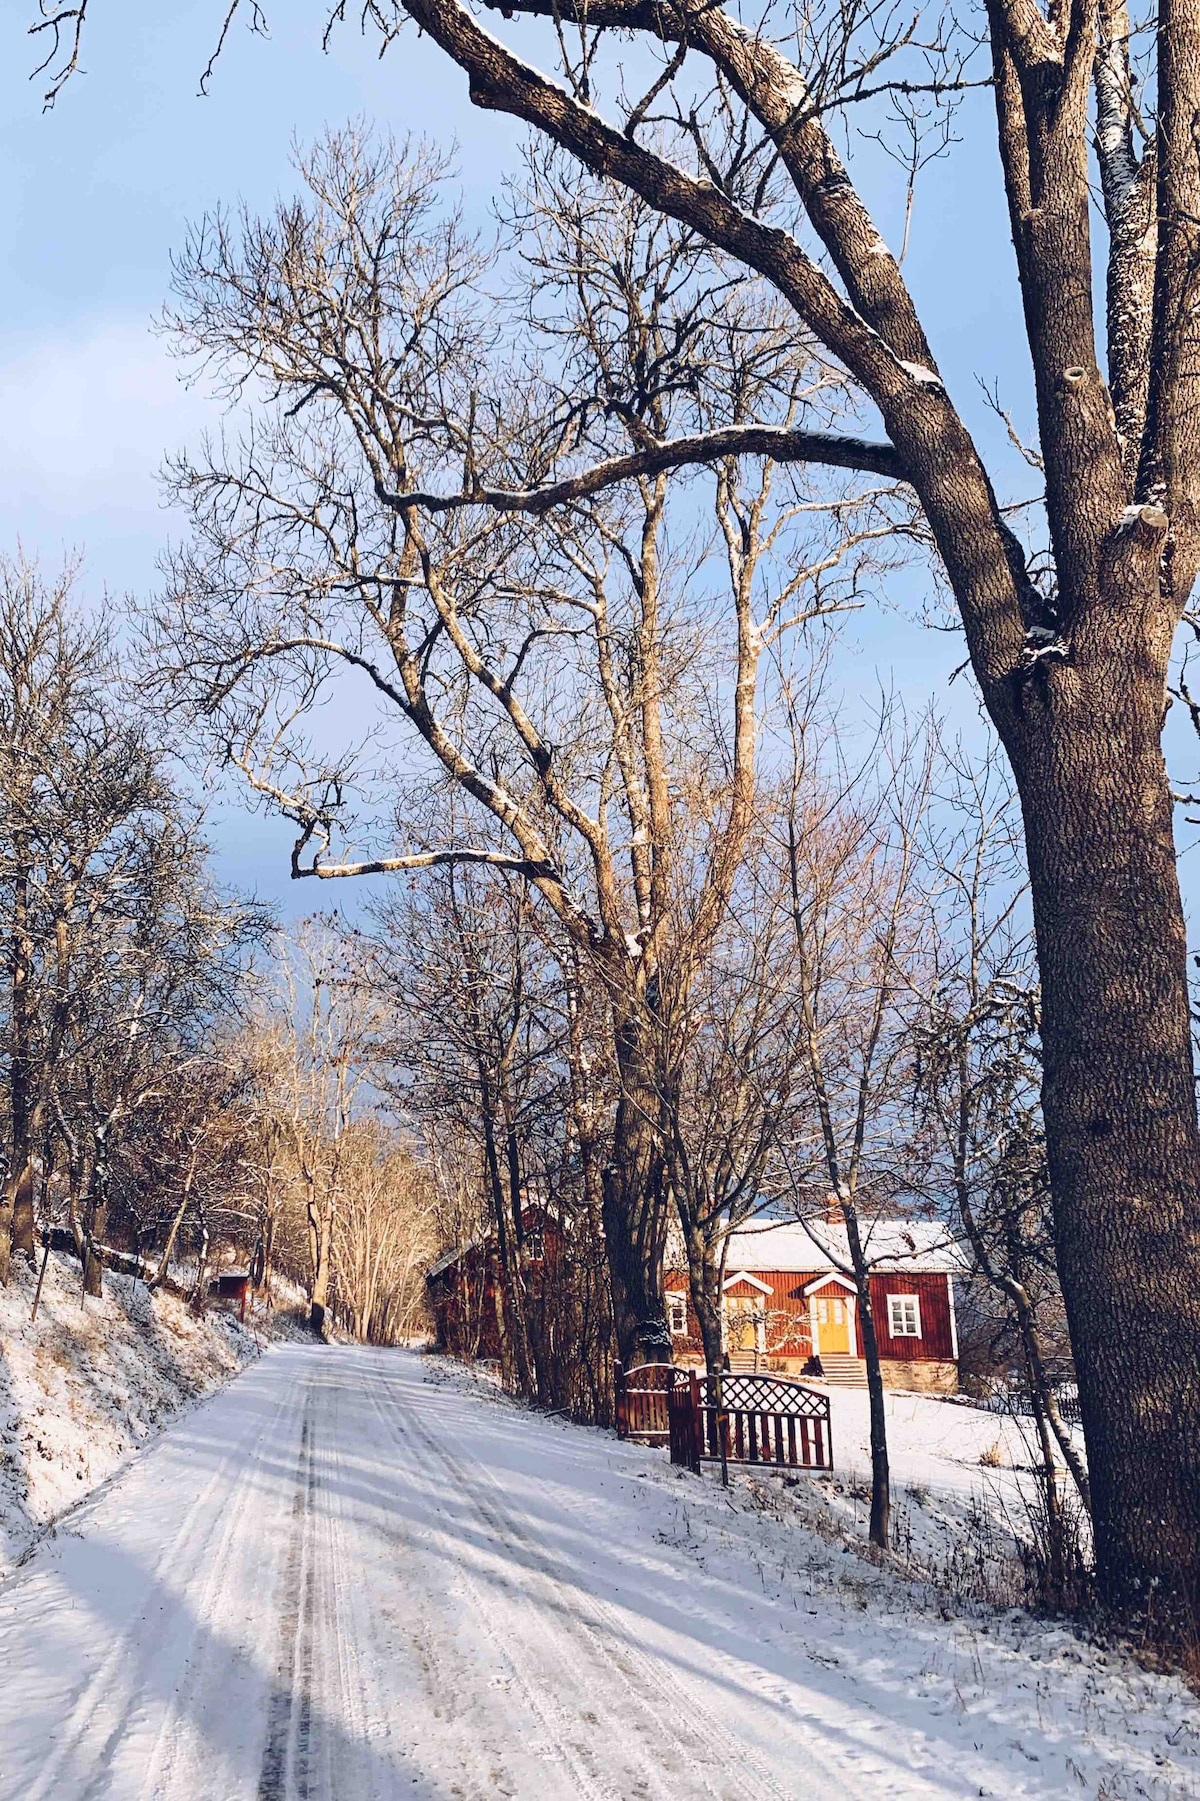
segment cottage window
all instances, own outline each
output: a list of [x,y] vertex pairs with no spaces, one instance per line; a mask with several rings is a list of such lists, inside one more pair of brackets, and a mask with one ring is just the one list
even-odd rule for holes
[[668,1329],[672,1336],[687,1336],[687,1303],[686,1296],[680,1293],[673,1293],[666,1296]]
[[918,1296],[891,1294],[888,1298],[890,1335],[894,1338],[921,1338],[920,1308]]

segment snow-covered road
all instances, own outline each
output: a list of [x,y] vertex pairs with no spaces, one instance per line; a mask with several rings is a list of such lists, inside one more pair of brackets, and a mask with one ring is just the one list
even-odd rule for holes
[[178,1424],[108,1488],[90,1499],[0,1592],[0,1796],[5,1801],[150,1801],[383,1801],[389,1797],[744,1801],[762,1797],[914,1798],[1062,1793],[1053,1768],[1004,1726],[942,1716],[935,1684],[923,1717],[910,1685],[840,1661],[812,1592],[793,1594],[784,1632],[778,1592],[751,1592],[745,1571],[708,1569],[695,1553],[687,1506],[724,1506],[709,1484],[669,1477],[656,1454],[525,1414],[435,1380],[415,1354],[295,1346],[276,1349],[226,1391]]

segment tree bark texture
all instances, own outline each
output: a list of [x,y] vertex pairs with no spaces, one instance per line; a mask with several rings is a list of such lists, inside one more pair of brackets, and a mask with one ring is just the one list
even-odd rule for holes
[[103,1248],[108,1222],[107,1171],[99,1162],[93,1174],[93,1185],[83,1262],[84,1292],[88,1297],[99,1298],[102,1293],[104,1258]]
[[1177,875],[1169,784],[1160,745],[1162,688],[1114,653],[1092,664],[1034,676],[1026,686],[1027,730],[1018,733],[1014,761],[1022,798],[1042,984],[1045,1118],[1060,1277],[1071,1330],[1086,1438],[1101,1591],[1116,1605],[1143,1604],[1156,1589],[1179,1587],[1188,1599],[1200,1594],[1200,1188],[1200,1161],[1186,972],[1186,937]]
[[603,1173],[603,1217],[612,1288],[614,1327],[620,1360],[626,1368],[638,1362],[670,1362],[670,1338],[666,1327],[663,1276],[667,1223],[667,1200],[662,1135],[658,1127],[661,1099],[653,1070],[648,1064],[644,1032],[638,1019],[618,1020],[615,1035],[620,1086],[610,1162]]
[[713,1257],[711,1245],[705,1242],[703,1235],[685,1230],[689,1270],[689,1284],[691,1299],[698,1321],[705,1358],[706,1370],[712,1384],[716,1405],[722,1405],[723,1355],[721,1301],[721,1264]]

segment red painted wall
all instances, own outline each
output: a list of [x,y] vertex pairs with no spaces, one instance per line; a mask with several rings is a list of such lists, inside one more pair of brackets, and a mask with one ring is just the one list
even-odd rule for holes
[[[954,1356],[950,1300],[950,1279],[945,1273],[872,1274],[871,1295],[881,1359],[907,1361],[951,1360]],[[811,1349],[809,1309],[804,1289],[826,1272],[797,1273],[756,1269],[750,1273],[771,1286],[771,1295],[762,1297],[768,1317],[769,1355],[806,1355]],[[892,1338],[889,1329],[888,1294],[916,1294],[920,1299],[922,1338]],[[688,1336],[671,1338],[676,1351],[701,1351],[700,1329],[688,1296]],[[669,1272],[666,1279],[667,1291],[688,1294],[687,1276],[680,1272]],[[728,1292],[749,1297],[751,1290],[739,1285]],[[862,1355],[861,1321],[858,1350]]]

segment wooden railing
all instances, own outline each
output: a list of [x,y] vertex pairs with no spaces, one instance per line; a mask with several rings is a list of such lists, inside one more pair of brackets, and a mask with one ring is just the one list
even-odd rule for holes
[[672,1462],[699,1472],[702,1461],[827,1470],[834,1467],[829,1396],[793,1380],[761,1375],[726,1374],[721,1385],[721,1403],[718,1407],[710,1378],[693,1371],[675,1370],[667,1395],[668,1433]]
[[658,1363],[632,1366],[626,1371],[618,1364],[614,1371],[616,1429],[620,1437],[652,1444],[667,1444],[669,1436],[667,1397],[674,1376],[678,1373],[671,1364]]

